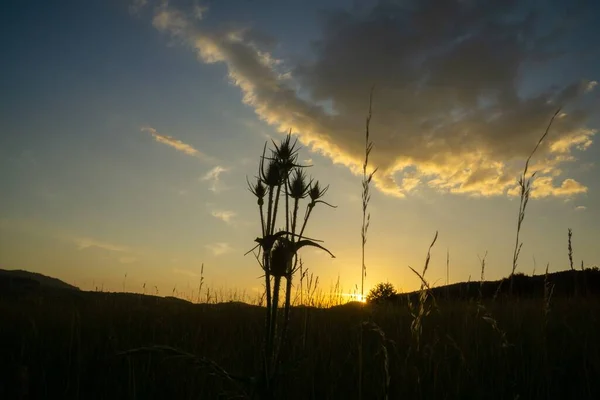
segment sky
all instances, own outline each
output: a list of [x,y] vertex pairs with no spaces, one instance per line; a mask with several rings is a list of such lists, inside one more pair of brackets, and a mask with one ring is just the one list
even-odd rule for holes
[[206,288],[256,297],[262,290],[261,270],[252,255],[245,255],[261,231],[256,200],[247,189],[246,177],[254,178],[265,141],[279,141],[290,129],[301,146],[299,159],[313,166],[306,172],[330,187],[324,199],[338,208],[317,207],[305,235],[322,240],[336,258],[312,248],[300,251],[305,266],[318,277],[325,292],[337,281],[350,293],[361,280],[361,183],[365,122],[372,87],[373,99],[371,166],[377,167],[369,207],[371,218],[366,249],[366,288],[387,280],[403,291],[416,290],[420,282],[408,267],[422,269],[429,244],[439,231],[426,278],[434,285],[446,284],[446,261],[449,254],[449,282],[480,280],[480,260],[487,252],[485,279],[500,279],[511,272],[519,205],[517,180],[527,158],[558,108],[562,108],[531,162],[530,170],[537,172],[521,233],[523,244],[517,271],[529,274],[568,269],[567,230],[572,227],[575,264],[589,266],[600,264],[600,185],[596,134],[599,127],[600,3],[592,0],[400,0],[396,1],[194,0],[65,0],[58,2],[32,0],[8,2],[0,18],[0,269],[24,269],[54,276],[84,289],[189,295],[198,288],[202,264]]

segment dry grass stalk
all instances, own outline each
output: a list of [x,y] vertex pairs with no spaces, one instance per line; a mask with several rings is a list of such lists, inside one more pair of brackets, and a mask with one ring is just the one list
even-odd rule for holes
[[367,174],[369,161],[369,157],[373,147],[373,143],[370,139],[370,124],[372,116],[372,110],[373,90],[371,90],[369,101],[369,107],[368,114],[366,118],[365,141],[365,156],[363,166],[362,195],[362,211],[361,246],[362,250],[361,271],[361,299],[364,299],[364,281],[366,277],[365,250],[367,239],[367,234],[370,223],[370,214],[367,210],[371,195],[370,194],[370,184],[377,168]]
[[537,172],[536,170],[528,176],[529,164],[533,156],[541,144],[548,134],[551,127],[561,108],[559,108],[552,117],[545,131],[528,157],[522,174],[518,179],[518,183],[520,190],[520,199],[515,245],[513,252],[512,270],[510,277],[510,288],[509,293],[512,294],[514,275],[518,265],[518,260],[523,243],[520,240],[520,233],[525,215],[526,207],[530,198],[533,181]]
[[[536,170],[528,176],[529,164],[531,159],[541,144],[548,134],[551,127],[555,119],[558,115],[561,109],[559,108],[552,117],[545,131],[538,141],[532,152],[529,155],[526,161],[523,172],[517,181],[520,191],[520,199],[514,250],[513,251],[512,267],[510,277],[510,283],[509,294],[512,294],[513,287],[514,275],[518,265],[518,260],[523,243],[520,240],[520,233],[525,215],[526,207],[530,198],[533,181],[537,172]],[[501,291],[503,281],[501,281],[494,295],[494,301]]]
[[[361,238],[361,295],[360,300],[364,302],[364,282],[366,277],[365,250],[367,239],[367,234],[370,223],[370,214],[367,210],[370,199],[370,184],[377,168],[368,173],[369,157],[373,147],[373,143],[370,139],[370,123],[372,118],[373,90],[372,87],[369,98],[369,107],[365,125],[365,156],[363,166],[362,191],[362,215]],[[358,380],[358,398],[362,400],[363,360],[363,330],[360,329],[359,339],[358,360],[359,375]]]
[[500,329],[497,321],[486,307],[483,301],[483,286],[485,274],[487,251],[482,258],[480,258],[481,271],[479,293],[479,298],[477,302],[477,316],[481,315],[481,317],[498,335],[500,339],[502,348],[506,348],[510,346],[505,333],[502,329]]
[[391,340],[388,339],[385,333],[380,326],[375,323],[371,321],[363,321],[362,328],[369,328],[369,330],[377,334],[377,335],[380,340],[380,350],[383,357],[383,362],[384,380],[383,384],[384,390],[383,398],[386,400],[389,398],[389,388],[391,379],[390,370],[390,361],[388,345],[395,346],[395,343]]
[[544,279],[544,306],[543,310],[544,316],[544,322],[546,326],[548,322],[548,316],[550,312],[550,303],[554,288],[554,284],[551,284],[548,279],[548,276],[549,262],[546,267]]
[[568,228],[568,252],[569,264],[570,268],[573,272],[574,269],[573,258],[572,237],[572,229],[570,228]]
[[438,236],[438,232],[436,231],[434,238],[428,249],[427,255],[422,273],[417,272],[416,270],[409,266],[409,267],[419,278],[421,282],[418,305],[413,304],[409,296],[409,307],[412,318],[411,331],[416,344],[416,350],[420,350],[420,343],[422,332],[422,323],[424,318],[430,314],[432,307],[428,302],[428,298],[431,297],[433,301],[433,306],[437,308],[434,296],[430,294],[430,284],[426,281],[425,276],[429,266],[431,255],[431,251],[437,240]]

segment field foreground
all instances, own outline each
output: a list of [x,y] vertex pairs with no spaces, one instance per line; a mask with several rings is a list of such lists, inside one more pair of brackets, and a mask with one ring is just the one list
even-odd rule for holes
[[[275,390],[278,399],[334,399],[357,398],[358,389],[359,331],[364,328],[363,351],[363,399],[422,399],[600,399],[600,302],[597,297],[553,298],[549,310],[543,298],[488,301],[438,301],[438,307],[422,318],[422,331],[419,337],[411,327],[414,318],[405,304],[390,304],[374,307],[363,307],[353,304],[326,309],[296,308],[292,309],[289,345],[281,356],[282,371]],[[125,399],[196,399],[245,398],[251,391],[251,378],[259,368],[265,309],[240,303],[194,304],[180,300],[133,294],[103,293],[53,289],[18,295],[0,295],[0,398]],[[121,352],[155,345],[169,347],[127,354]],[[228,379],[211,367],[213,361],[234,377]],[[172,348],[188,354],[175,356]]]

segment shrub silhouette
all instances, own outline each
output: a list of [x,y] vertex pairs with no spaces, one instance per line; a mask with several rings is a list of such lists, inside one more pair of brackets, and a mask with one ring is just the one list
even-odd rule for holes
[[378,284],[373,288],[371,290],[368,295],[366,299],[368,303],[378,304],[392,299],[396,296],[397,292],[395,288],[391,283],[387,282],[383,282]]

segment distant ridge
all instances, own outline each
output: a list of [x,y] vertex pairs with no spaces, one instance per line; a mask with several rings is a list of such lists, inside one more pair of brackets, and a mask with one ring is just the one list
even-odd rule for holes
[[21,270],[8,270],[0,269],[0,288],[16,289],[42,287],[43,288],[62,289],[66,289],[80,291],[78,287],[68,284],[61,280],[38,273]]
[[[552,288],[552,297],[593,296],[600,296],[600,271],[597,266],[583,270],[569,270],[531,276],[520,273],[515,274],[513,284],[512,297],[527,298],[543,298],[546,281]],[[73,291],[83,294],[95,296],[100,295],[118,298],[133,297],[137,298],[141,296],[148,299],[158,299],[157,296],[128,293],[109,293],[83,292],[78,287],[66,283],[62,280],[38,273],[21,270],[10,270],[0,269],[0,295],[4,292],[27,292],[38,289],[57,289]],[[431,288],[430,292],[437,300],[465,300],[488,299],[509,295],[510,277],[495,281],[475,281],[455,283]],[[409,293],[398,293],[387,301],[391,302],[406,303],[409,298],[413,301],[418,301],[419,291],[414,291]],[[241,302],[231,301],[217,304],[197,304],[204,307],[228,307],[232,306],[241,307],[247,306],[254,307],[253,305]],[[171,303],[197,305],[186,300],[168,295],[164,300]],[[338,306],[345,308],[358,305],[358,301]]]
[[[543,298],[545,282],[553,287],[553,297],[569,297],[578,295],[587,296],[600,296],[600,270],[596,267],[580,270],[568,270],[549,273],[547,276],[543,274],[528,276],[522,273],[516,273],[513,280],[512,297],[529,298]],[[510,278],[503,278],[502,280],[492,281],[475,281],[455,283],[431,288],[431,292],[437,299],[457,299],[468,300],[480,298],[489,299],[499,296],[509,295],[510,283]],[[393,301],[406,301],[407,297],[417,299],[419,291],[415,291],[408,293],[400,293],[389,300]]]

